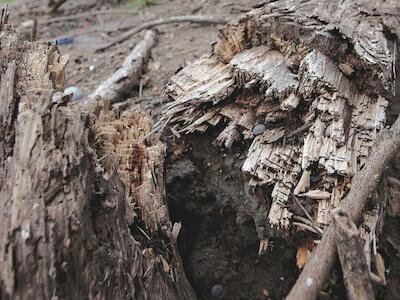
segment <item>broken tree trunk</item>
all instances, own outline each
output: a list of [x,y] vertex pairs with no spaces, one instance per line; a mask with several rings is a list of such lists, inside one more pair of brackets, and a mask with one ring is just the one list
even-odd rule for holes
[[[251,12],[235,23],[227,25],[213,45],[211,53],[189,65],[172,77],[166,89],[170,102],[159,124],[169,123],[175,136],[187,135],[186,139],[191,140],[193,135],[206,134],[215,138],[215,143],[227,148],[238,147],[248,152],[241,168],[250,191],[242,200],[247,212],[254,220],[260,241],[260,250],[266,250],[265,241],[274,236],[292,234],[307,230],[311,241],[319,238],[331,222],[330,211],[339,206],[351,187],[354,174],[363,169],[375,140],[385,126],[387,109],[394,97],[394,81],[396,74],[397,41],[399,37],[400,3],[396,1],[282,1],[265,3],[261,8]],[[313,293],[307,295],[311,298],[316,297],[332,265],[331,260],[326,266],[320,265],[321,276],[311,283]],[[353,204],[351,197],[346,205],[360,218],[366,199]],[[263,200],[252,191],[261,189],[266,192]],[[292,299],[308,299],[295,292]],[[333,230],[327,230],[331,240]],[[327,253],[334,255],[330,247]],[[375,235],[375,229],[370,234]]]
[[[236,144],[249,145],[242,169],[250,186],[271,189],[269,205],[249,205],[250,215],[254,218],[261,241],[288,231],[309,229],[317,234],[331,222],[330,211],[338,206],[350,188],[353,175],[365,165],[370,150],[379,132],[385,125],[387,106],[393,98],[396,54],[396,33],[399,15],[391,12],[400,10],[398,1],[386,2],[378,8],[366,1],[279,1],[265,4],[262,8],[252,11],[237,22],[226,26],[213,46],[212,52],[182,70],[172,78],[166,89],[167,94],[171,100],[160,124],[168,121],[178,134],[203,134],[207,131],[216,133],[216,143],[228,148]],[[250,196],[246,203],[259,202],[255,197]],[[304,212],[304,206],[309,207],[309,211]]]
[[143,113],[114,114],[99,104],[87,113],[79,104],[69,102],[69,96],[58,92],[63,90],[66,59],[60,55],[56,47],[45,44],[21,42],[15,34],[2,31],[0,35],[1,56],[0,111],[0,299],[48,299],[52,298],[69,299],[194,299],[194,293],[185,276],[176,248],[177,226],[171,225],[164,196],[163,167],[164,147],[155,135],[143,143],[143,136],[147,134],[152,126],[151,120]]

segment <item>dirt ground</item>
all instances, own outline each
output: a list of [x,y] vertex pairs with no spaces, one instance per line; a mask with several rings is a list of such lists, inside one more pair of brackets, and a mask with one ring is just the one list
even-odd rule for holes
[[[200,299],[212,299],[211,292],[214,285],[221,285],[224,290],[220,299],[282,299],[289,291],[300,271],[296,265],[296,244],[283,239],[273,240],[271,250],[261,258],[257,255],[259,243],[254,224],[247,218],[240,205],[243,192],[239,187],[241,178],[240,163],[245,154],[236,149],[224,152],[217,148],[205,147],[206,141],[194,136],[183,142],[170,137],[168,132],[165,137],[169,146],[166,169],[167,194],[172,221],[181,221],[183,225],[179,246],[187,275]],[[184,0],[155,0],[149,5],[138,7],[139,0],[113,5],[102,5],[95,1],[70,0],[51,17],[108,9],[125,11],[132,10],[132,14],[93,15],[59,23],[40,24],[49,17],[45,12],[46,1],[31,1],[21,0],[10,3],[15,28],[21,32],[22,38],[28,38],[31,30],[21,25],[36,15],[38,20],[38,40],[52,42],[63,37],[73,37],[73,43],[59,47],[62,54],[68,54],[70,58],[66,71],[67,86],[77,86],[86,96],[120,65],[125,57],[141,38],[143,34],[138,34],[121,44],[114,46],[102,53],[94,53],[93,49],[126,30],[147,21],[162,17],[194,14],[236,17],[261,1],[219,0],[202,0],[198,1]],[[145,109],[156,118],[166,101],[163,90],[166,83],[173,74],[188,63],[209,52],[211,43],[216,39],[219,26],[177,23],[157,27],[159,40],[152,53],[152,59],[144,76],[142,94],[137,87],[131,100],[131,109]],[[385,259],[387,282],[387,287],[375,287],[377,299],[400,299],[400,218],[395,215],[386,217],[382,238],[379,243],[379,251]],[[345,295],[340,272],[336,267],[329,285],[320,299],[343,299]],[[400,162],[394,162],[389,172],[394,177],[400,179]],[[400,196],[395,190],[399,187],[392,187],[392,197]]]

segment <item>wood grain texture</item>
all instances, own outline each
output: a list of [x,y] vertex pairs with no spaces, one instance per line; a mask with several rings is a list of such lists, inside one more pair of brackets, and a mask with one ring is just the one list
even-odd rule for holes
[[[171,100],[160,123],[169,122],[179,134],[201,134],[215,130],[220,132],[216,139],[217,144],[229,148],[234,144],[250,144],[242,169],[251,187],[271,188],[272,205],[264,211],[254,211],[252,215],[257,224],[265,221],[257,216],[267,216],[271,229],[258,234],[263,238],[309,225],[297,223],[300,216],[292,207],[298,207],[295,197],[302,203],[314,200],[310,222],[324,229],[331,223],[330,211],[339,205],[350,188],[354,174],[364,167],[374,141],[386,123],[386,110],[393,97],[396,56],[396,30],[399,18],[400,5],[395,1],[385,1],[382,6],[364,1],[283,1],[267,2],[260,8],[252,11],[220,31],[218,40],[213,44],[211,52],[188,66],[172,77],[165,90]],[[265,125],[266,131],[256,136],[252,130],[259,124]],[[300,180],[308,173],[313,181],[305,185]],[[318,198],[308,196],[317,193],[330,196]],[[301,195],[294,193],[297,186],[303,190]]]
[[89,109],[71,102],[68,95],[63,94],[65,58],[60,55],[56,47],[37,43],[19,42],[17,36],[9,32],[0,32],[1,51],[0,116],[0,299],[194,299],[195,295],[185,276],[176,247],[176,233],[172,234],[173,227],[170,223],[164,197],[163,174],[163,162],[164,148],[156,136],[145,142],[141,137],[147,134],[152,126],[150,118],[142,113],[131,113],[122,117],[109,111],[99,103]]

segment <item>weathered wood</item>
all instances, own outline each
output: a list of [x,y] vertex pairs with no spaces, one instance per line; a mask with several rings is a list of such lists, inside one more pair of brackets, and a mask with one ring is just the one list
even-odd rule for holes
[[[366,203],[369,198],[378,186],[380,178],[389,163],[396,155],[400,148],[400,116],[389,130],[382,130],[371,151],[367,162],[362,169],[356,173],[352,180],[352,186],[349,192],[343,200],[341,205],[344,211],[348,213],[350,219],[354,222],[358,223]],[[311,256],[287,298],[288,299],[316,299],[319,292],[329,277],[330,272],[332,268],[337,254],[335,244],[334,228],[331,224],[325,231],[321,240],[316,249],[313,251]]]
[[343,276],[347,291],[348,297],[350,300],[367,299],[375,299],[370,277],[370,273],[363,249],[363,246],[357,226],[352,222],[344,211],[340,209],[335,209],[332,213],[333,220],[335,231],[335,235],[336,245],[343,272]]
[[[330,211],[336,207],[344,207],[353,221],[358,222],[368,198],[376,188],[381,174],[400,147],[400,118],[390,131],[384,130],[388,103],[393,100],[396,71],[397,44],[399,36],[400,5],[398,1],[283,1],[266,2],[262,8],[251,12],[236,23],[229,24],[221,32],[210,54],[189,65],[172,78],[165,91],[171,100],[160,124],[168,121],[179,134],[203,134],[209,131],[222,130],[217,142],[228,147],[234,143],[246,145],[245,141],[251,142],[242,170],[247,176],[249,186],[271,188],[272,206],[256,205],[256,197],[248,197],[247,204],[257,225],[260,241],[264,241],[279,232],[297,228],[318,232],[313,223],[325,229],[322,240],[314,251],[287,299],[315,299],[329,276],[336,254]],[[307,223],[300,223],[301,218],[292,207],[298,206],[295,194],[302,194],[314,202],[314,208],[307,212]],[[265,133],[254,135],[254,128],[261,123],[266,127]],[[288,139],[298,128],[302,128],[292,139]]]
[[151,120],[142,113],[112,114],[99,101],[86,112],[80,104],[70,102],[69,96],[58,92],[64,90],[64,68],[67,60],[59,54],[56,47],[37,43],[20,42],[16,35],[0,31],[1,57],[0,111],[0,299],[48,299],[52,298],[99,299],[194,299],[195,295],[185,276],[176,247],[176,232],[170,222],[164,196],[163,175],[163,163],[164,147],[155,135],[143,142],[142,137],[147,134],[152,126]]
[[89,95],[85,105],[89,105],[89,102],[94,102],[100,99],[112,103],[116,102],[125,96],[129,95],[132,91],[133,87],[138,86],[141,78],[151,54],[152,49],[156,43],[157,35],[154,31],[147,31],[144,36],[143,40],[136,46],[126,58],[121,67],[116,71],[102,83],[98,87],[91,95]]
[[[241,170],[247,175],[249,185],[255,187],[272,188],[272,206],[252,206],[266,211],[254,211],[252,216],[256,223],[265,223],[265,215],[270,230],[259,232],[260,240],[265,240],[279,232],[289,231],[295,228],[311,228],[306,224],[302,224],[292,207],[297,206],[294,195],[314,200],[314,209],[310,211],[311,223],[326,229],[331,221],[329,212],[339,205],[350,188],[354,174],[364,167],[374,141],[386,123],[386,109],[394,94],[395,65],[397,52],[396,41],[400,7],[396,1],[373,4],[367,1],[282,1],[270,2],[243,17],[235,23],[230,23],[220,32],[218,40],[213,44],[212,52],[189,65],[172,77],[165,90],[171,100],[159,125],[169,122],[179,134],[203,134],[209,130],[219,130],[216,140],[219,145],[230,147],[235,143],[251,143]],[[254,130],[258,124],[264,124],[265,132],[255,135]],[[314,180],[308,182],[308,176]]]

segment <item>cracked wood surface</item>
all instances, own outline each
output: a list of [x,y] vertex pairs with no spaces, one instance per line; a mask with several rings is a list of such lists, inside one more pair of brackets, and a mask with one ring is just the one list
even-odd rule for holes
[[[213,44],[211,53],[189,65],[172,77],[166,88],[166,93],[171,100],[160,123],[169,122],[179,134],[207,134],[207,131],[218,130],[217,143],[229,148],[235,143],[250,143],[242,171],[247,175],[249,186],[271,188],[272,205],[264,211],[251,213],[257,224],[266,224],[271,228],[266,231],[260,226],[256,226],[261,239],[290,230],[293,218],[307,216],[297,213],[298,203],[310,207],[311,222],[323,228],[331,222],[329,212],[338,205],[350,188],[353,175],[363,167],[375,139],[386,123],[386,110],[393,97],[400,4],[395,1],[378,2],[374,4],[367,1],[288,1],[284,0],[265,4],[221,30],[217,41]],[[266,129],[261,135],[254,135],[253,130],[257,124],[264,124]],[[295,195],[300,189],[303,195]]]
[[133,112],[120,117],[99,104],[89,112],[79,104],[70,102],[69,96],[58,92],[63,90],[66,58],[60,55],[56,47],[37,43],[20,42],[14,33],[2,31],[0,35],[1,50],[0,117],[0,299],[93,299],[194,299],[195,295],[185,276],[176,247],[176,231],[170,222],[164,196],[163,167],[164,147],[156,136],[144,142],[142,137],[150,131],[152,124],[148,116]]

